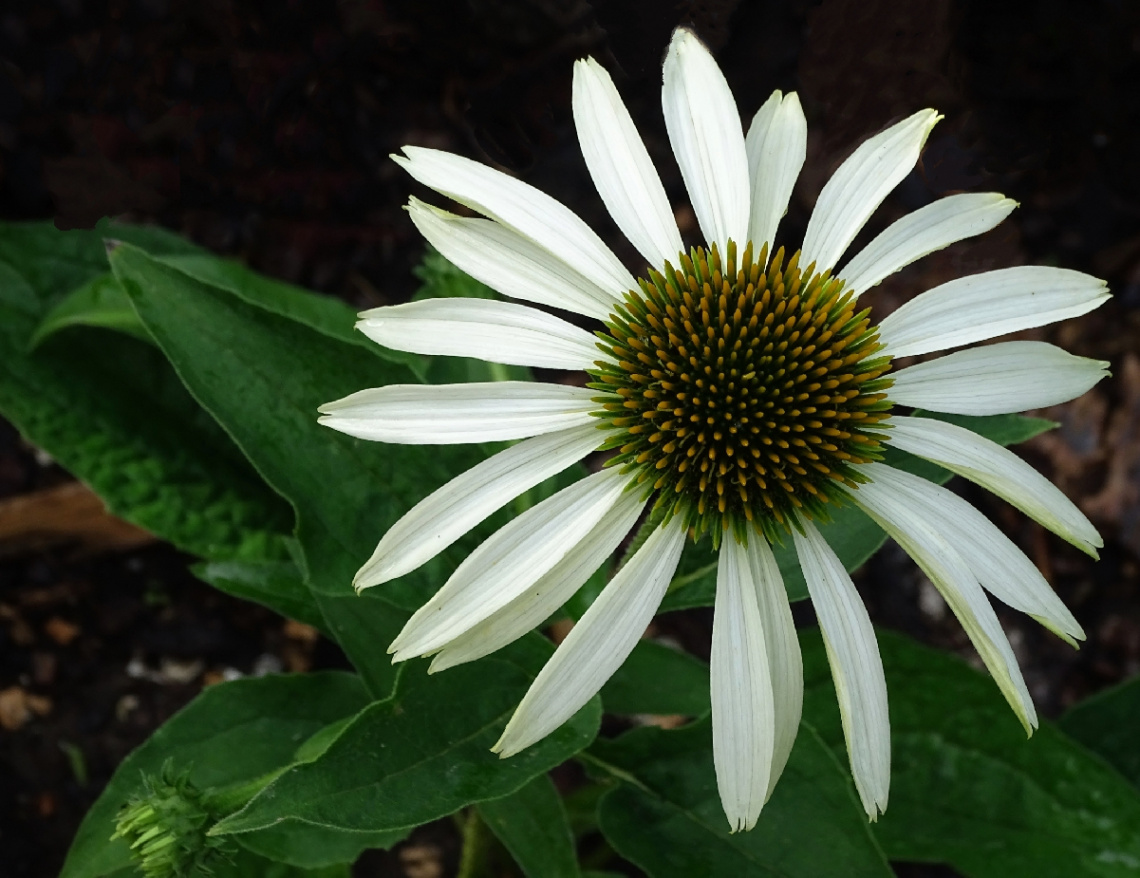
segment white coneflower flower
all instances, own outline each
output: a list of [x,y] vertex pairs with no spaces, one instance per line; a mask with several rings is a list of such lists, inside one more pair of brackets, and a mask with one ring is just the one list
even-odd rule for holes
[[390,647],[397,661],[434,654],[433,672],[484,656],[521,636],[555,612],[616,549],[648,504],[654,529],[568,635],[529,689],[494,750],[509,757],[549,734],[582,707],[632,651],[666,592],[687,537],[708,534],[720,550],[711,663],[714,759],[722,803],[733,830],[753,827],[789,756],[802,710],[802,664],[788,601],[770,543],[793,541],[823,631],[857,790],[872,819],[887,806],[889,779],[889,724],[883,670],[870,620],[845,569],[814,525],[836,504],[855,503],[908,551],[944,595],[1027,731],[1037,720],[1017,664],[983,588],[1072,641],[1084,637],[1081,628],[1027,558],[974,508],[940,486],[875,461],[887,443],[934,462],[988,488],[1094,557],[1099,535],[1071,501],[1012,453],[960,426],[892,413],[895,405],[971,415],[1006,413],[1060,403],[1083,393],[1105,375],[1105,363],[1074,357],[1047,343],[1016,341],[971,348],[892,372],[893,358],[942,351],[1086,313],[1108,298],[1104,282],[1074,271],[1022,266],[972,275],[925,292],[875,326],[855,300],[882,279],[922,256],[996,226],[1016,205],[996,193],[944,197],[892,224],[838,271],[835,266],[879,203],[911,171],[938,114],[924,109],[866,141],[841,165],[817,199],[801,248],[790,256],[772,246],[806,153],[806,122],[796,95],[774,92],[744,134],[732,94],[710,53],[688,29],[675,31],[664,64],[663,108],[669,137],[707,245],[686,252],[662,184],[608,74],[591,58],[574,66],[573,112],[586,164],[610,215],[649,264],[637,280],[574,212],[528,185],[466,158],[416,146],[395,158],[415,179],[486,218],[464,218],[411,199],[408,212],[426,239],[459,268],[506,295],[604,321],[602,340],[564,320],[522,304],[479,300],[430,300],[366,311],[359,326],[372,340],[399,350],[588,372],[590,387],[518,382],[382,387],[323,406],[323,424],[364,439],[425,444],[523,440],[439,488],[393,526],[355,578],[359,590],[414,570],[512,499],[598,448],[615,450],[609,466],[531,508],[486,540],[412,618]]

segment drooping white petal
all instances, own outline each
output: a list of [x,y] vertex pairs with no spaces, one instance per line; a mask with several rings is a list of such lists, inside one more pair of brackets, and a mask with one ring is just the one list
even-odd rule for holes
[[625,660],[644,632],[664,595],[677,566],[685,539],[685,532],[679,517],[673,517],[655,531],[618,573],[570,632],[532,684],[493,750],[504,757],[514,755],[554,731],[586,703]]
[[579,460],[598,446],[602,437],[593,423],[528,439],[494,455],[456,477],[417,504],[387,531],[371,557],[354,577],[354,586],[359,590],[389,581],[421,566],[494,512],[526,491]]
[[415,613],[389,647],[396,662],[435,652],[521,595],[574,548],[617,501],[628,481],[615,467],[589,476],[562,490],[518,516],[491,536],[462,562],[442,588]]
[[972,505],[947,489],[900,470],[879,466],[872,471],[887,490],[896,483],[904,486],[908,502],[922,507],[921,515],[950,545],[954,546],[973,575],[985,589],[1009,606],[1033,617],[1072,644],[1085,638],[1082,628],[1035,566],[1015,544]]
[[888,226],[837,273],[845,280],[845,289],[856,296],[912,262],[958,241],[984,233],[1001,223],[1018,204],[998,193],[964,193],[944,197],[906,215]]
[[621,298],[619,291],[601,287],[561,260],[521,234],[493,220],[461,217],[431,206],[413,197],[409,201],[407,209],[412,220],[425,239],[447,259],[467,274],[507,296],[550,306],[602,320],[606,319]]
[[752,242],[756,257],[765,243],[771,248],[781,219],[786,214],[795,183],[806,158],[807,123],[797,95],[793,92],[785,96],[777,89],[753,117],[746,138],[746,152],[750,171],[751,203],[748,239]]
[[845,738],[855,784],[866,813],[874,820],[887,806],[890,776],[890,727],[884,671],[873,628],[864,606],[844,566],[809,520],[803,523],[804,534],[793,531],[794,541],[810,596],[819,621],[837,694]]
[[1108,363],[1074,356],[1053,345],[1034,341],[1011,341],[973,348],[914,365],[893,373],[894,384],[888,393],[893,403],[942,412],[975,415],[1005,414],[1058,404],[1082,395],[1106,375]]
[[703,235],[710,245],[716,243],[723,258],[727,252],[727,242],[731,239],[742,252],[747,239],[749,219],[749,167],[739,113],[727,82],[711,54],[693,32],[684,27],[674,31],[663,68],[663,109],[667,132]]
[[908,452],[932,461],[988,489],[1076,547],[1096,558],[1103,541],[1087,517],[1053,484],[1013,452],[968,429],[929,418],[896,417],[891,418],[890,444]]
[[924,109],[865,141],[839,167],[820,193],[805,233],[800,264],[805,267],[814,261],[817,273],[833,268],[857,234],[881,202],[912,170],[931,130],[941,116],[931,109]]
[[[764,623],[757,597],[758,584],[754,581],[747,551],[730,535],[726,535],[719,554],[719,558],[710,663],[713,751],[718,790],[732,833],[754,827],[769,790],[775,740],[775,705]],[[762,541],[760,535],[752,534],[752,542]]]
[[601,198],[619,228],[653,268],[661,270],[666,260],[675,263],[683,246],[680,234],[664,188],[632,120],[608,72],[592,58],[578,60],[574,68],[572,104],[575,122],[584,159]]
[[893,357],[913,356],[968,344],[1078,316],[1098,307],[1110,298],[1105,282],[1082,272],[1044,266],[1018,266],[959,278],[922,293],[886,317],[880,324],[880,337],[886,346],[886,354]]
[[801,652],[789,602],[776,559],[766,541],[757,536],[749,541],[747,553],[752,579],[755,584],[760,615],[765,625],[765,643],[771,677],[775,711],[775,735],[771,770],[765,800],[770,798],[790,755],[798,731],[802,710],[804,684]]
[[505,381],[442,385],[393,385],[363,390],[319,407],[319,423],[349,435],[368,440],[405,444],[459,444],[520,439],[596,422],[590,414],[598,405],[591,400],[596,393],[586,388],[534,382]]
[[613,553],[634,525],[645,504],[639,492],[630,490],[624,493],[585,538],[522,595],[449,643],[435,656],[429,669],[431,674],[485,656],[514,641],[550,618]]
[[618,294],[636,288],[634,279],[608,247],[573,211],[536,188],[485,165],[451,153],[422,147],[404,146],[405,156],[392,156],[413,178],[436,191],[513,229],[572,266],[592,282],[603,289]]
[[577,370],[588,369],[600,356],[594,337],[584,330],[562,319],[525,305],[474,298],[428,299],[373,309],[362,313],[357,328],[374,341],[392,349],[430,355],[470,357],[494,363]]
[[[962,625],[1004,696],[1030,735],[1037,724],[1037,715],[1014,655],[998,619],[968,563],[949,541],[961,533],[956,529],[944,530],[948,516],[942,514],[931,520],[930,495],[919,477],[881,464],[869,464],[861,469],[872,480],[849,492],[858,506],[880,525],[919,566],[938,589]],[[961,546],[966,553],[978,553],[993,545],[971,543]],[[985,559],[976,559],[977,564],[985,563]],[[967,533],[978,533],[967,527]]]

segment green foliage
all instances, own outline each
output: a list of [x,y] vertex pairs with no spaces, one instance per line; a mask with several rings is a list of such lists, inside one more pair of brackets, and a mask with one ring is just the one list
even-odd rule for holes
[[710,709],[709,670],[705,663],[688,654],[649,640],[641,640],[625,662],[603,687],[601,694],[607,712],[622,714],[646,714],[700,716]]
[[537,777],[510,795],[480,804],[477,812],[511,854],[527,878],[581,878],[574,845],[565,809],[557,789],[546,775]]
[[1062,717],[1057,725],[1072,737],[1103,757],[1135,785],[1140,788],[1140,677],[1135,677],[1077,705]]
[[[22,433],[95,490],[113,513],[171,542],[187,552],[216,559],[285,558],[281,538],[293,520],[288,507],[260,479],[218,425],[192,399],[160,353],[144,342],[109,331],[76,333],[62,344],[49,339],[31,353],[28,348],[44,314],[73,289],[84,287],[106,272],[105,248],[98,232],[59,232],[48,224],[0,225],[0,410]],[[101,226],[102,232],[164,248],[161,252],[185,252],[190,245],[164,233],[128,227]]]
[[406,671],[391,698],[373,703],[353,720],[318,758],[289,770],[239,812],[217,825],[215,833],[239,834],[264,829],[288,818],[348,831],[405,829],[449,814],[469,804],[508,795],[583,748],[595,737],[601,713],[595,700],[558,731],[517,756],[504,761],[488,752],[550,648],[536,638],[523,640],[487,659],[429,677],[420,662]]
[[380,535],[427,492],[424,485],[440,485],[476,461],[471,449],[383,446],[358,440],[320,426],[315,419],[318,405],[368,386],[417,382],[413,372],[300,322],[261,309],[155,259],[138,249],[123,244],[110,255],[112,267],[146,327],[199,402],[223,426],[269,484],[294,504],[310,592],[329,628],[378,698],[388,696],[395,680],[391,664],[379,645],[391,641],[410,611],[425,600],[440,562],[362,597],[354,596],[350,584],[355,570],[366,560]]
[[631,731],[614,742],[597,741],[588,752],[588,766],[600,778],[611,778],[615,787],[602,798],[599,813],[600,829],[616,850],[655,878],[688,878],[695,875],[730,878],[745,875],[815,878],[822,876],[888,876],[892,873],[870,832],[847,772],[807,725],[802,727],[785,772],[753,831],[731,834],[721,808],[713,772],[711,722],[705,719],[673,732],[651,727]]
[[78,287],[44,315],[29,342],[30,347],[36,347],[47,338],[66,328],[83,326],[116,330],[146,341],[150,339],[122,288],[110,273],[103,273]]
[[[992,681],[957,659],[917,645],[897,635],[879,631],[879,643],[887,675],[892,731],[892,775],[889,807],[874,829],[877,837],[891,859],[948,863],[969,878],[1019,878],[1023,876],[1132,876],[1140,862],[1140,794],[1125,779],[1051,723],[1044,722],[1029,741]],[[813,724],[840,758],[845,758],[839,717],[821,638],[815,631],[804,637],[805,685],[805,720]]]
[[368,702],[364,688],[355,676],[334,671],[302,675],[243,680],[219,684],[204,690],[193,702],[169,720],[119,766],[106,789],[88,813],[69,852],[60,878],[95,878],[111,874],[131,864],[128,846],[121,838],[112,839],[121,805],[144,794],[144,777],[159,775],[168,759],[199,791],[233,789],[293,763],[298,745],[327,726],[362,710]]
[[329,635],[325,621],[305,582],[303,573],[293,561],[255,560],[223,560],[204,562],[194,565],[192,569],[196,576],[227,594],[268,606],[285,616],[315,627]]
[[[642,727],[613,740],[596,739],[601,710],[596,698],[555,734],[509,760],[487,752],[553,647],[536,634],[478,662],[429,676],[420,660],[393,669],[384,649],[409,616],[491,530],[582,473],[577,467],[532,490],[418,571],[356,596],[350,578],[388,527],[422,497],[484,457],[492,448],[393,446],[355,440],[316,424],[316,406],[366,387],[386,384],[527,378],[527,369],[382,351],[356,331],[351,309],[210,255],[164,231],[102,224],[94,232],[60,232],[45,224],[0,225],[0,412],[98,492],[112,511],[201,558],[196,574],[220,589],[315,626],[339,644],[358,671],[243,680],[209,688],[126,759],[84,821],[64,867],[63,878],[133,874],[125,842],[111,838],[119,812],[169,760],[212,805],[210,839],[226,840],[232,856],[213,865],[216,876],[344,877],[361,850],[390,847],[425,822],[468,809],[470,824],[493,832],[527,878],[613,874],[606,844],[655,878],[698,875],[889,876],[885,857],[947,863],[970,878],[1029,875],[1106,876],[1132,874],[1140,859],[1140,791],[1140,772],[1136,682],[1077,707],[1056,726],[1045,725],[1028,745],[992,682],[955,660],[881,634],[891,702],[894,762],[891,808],[869,829],[849,778],[835,701],[818,633],[805,633],[806,717],[787,769],[753,832],[730,835],[717,796],[712,766],[707,665],[690,655],[644,640],[603,689],[601,700],[612,715],[669,714],[702,718],[674,732]],[[710,606],[715,592],[715,557],[706,544],[688,548],[663,610]],[[885,540],[881,531],[854,507],[844,507],[822,531],[850,570],[862,564]],[[492,295],[434,253],[420,269],[421,297]],[[1008,445],[1051,426],[1037,418],[940,416]],[[591,776],[564,799],[546,772],[577,754]],[[776,552],[791,597],[807,596],[797,562],[787,546]],[[949,474],[907,455],[889,451],[888,462],[942,483]],[[563,610],[577,618],[604,584],[603,570]],[[580,867],[576,853],[593,845],[592,870]]]

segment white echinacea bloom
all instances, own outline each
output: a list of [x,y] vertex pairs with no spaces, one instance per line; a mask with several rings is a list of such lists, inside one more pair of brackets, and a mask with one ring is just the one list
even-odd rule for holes
[[995,227],[1016,205],[997,193],[947,196],[894,222],[839,269],[835,267],[874,210],[914,166],[938,114],[923,109],[862,143],[820,192],[799,252],[769,255],[806,152],[806,121],[796,95],[774,92],[744,133],[732,93],[711,54],[688,29],[675,31],[663,65],[663,107],[667,131],[706,244],[686,252],[662,184],[611,78],[593,58],[574,66],[573,113],[586,164],[608,212],[649,265],[637,280],[589,227],[565,206],[526,184],[464,157],[410,145],[396,159],[414,179],[486,218],[464,218],[412,199],[407,210],[426,239],[459,268],[505,295],[604,321],[602,340],[553,314],[520,304],[483,300],[426,300],[365,312],[359,326],[373,340],[397,350],[589,372],[590,386],[515,382],[370,388],[322,407],[322,423],[354,436],[384,442],[437,444],[521,440],[438,489],[393,525],[354,581],[361,590],[413,571],[509,501],[597,449],[614,449],[609,465],[531,508],[488,538],[412,618],[390,647],[396,661],[433,655],[432,672],[477,659],[523,635],[554,613],[615,550],[650,502],[655,528],[566,637],[530,688],[494,749],[505,757],[517,753],[559,727],[591,698],[634,648],[667,590],[687,536],[709,533],[719,552],[711,663],[714,760],[722,804],[733,830],[752,828],[787,761],[801,719],[802,658],[771,542],[793,541],[826,644],[855,784],[872,820],[888,803],[890,744],[885,680],[872,625],[847,572],[814,524],[835,504],[855,503],[910,554],[944,596],[1028,732],[1038,721],[1017,663],[984,590],[1074,642],[1084,632],[1031,562],[984,515],[946,489],[876,460],[889,444],[978,482],[1093,557],[1102,541],[1089,521],[1060,491],[1011,452],[961,426],[892,412],[893,405],[969,415],[1009,413],[1066,402],[1104,377],[1106,363],[1075,357],[1046,342],[1012,341],[970,348],[892,372],[893,359],[945,350],[1087,313],[1109,297],[1103,281],[1059,267],[1017,267],[974,274],[926,291],[874,326],[855,300],[885,277],[927,254]]

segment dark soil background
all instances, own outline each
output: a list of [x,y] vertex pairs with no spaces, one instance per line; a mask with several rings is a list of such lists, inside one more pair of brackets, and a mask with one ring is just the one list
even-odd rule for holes
[[[867,296],[880,316],[918,292],[961,274],[1023,263],[1062,265],[1105,277],[1117,297],[1094,314],[1024,336],[1055,341],[1076,353],[1112,360],[1113,377],[1076,402],[1045,413],[1063,426],[1020,450],[1079,503],[1106,537],[1101,562],[1092,562],[984,492],[954,483],[1021,545],[1072,608],[1090,636],[1078,653],[1015,613],[1000,612],[1045,717],[1140,671],[1140,4],[1121,0],[1050,0],[1018,4],[985,0],[802,0],[657,2],[625,0],[301,0],[241,3],[224,0],[41,0],[0,9],[0,219],[54,219],[60,228],[89,227],[102,216],[160,224],[268,274],[366,306],[401,301],[413,292],[422,243],[401,209],[410,193],[441,202],[412,183],[387,156],[407,142],[449,149],[508,169],[572,206],[608,240],[619,240],[584,170],[569,109],[573,59],[592,53],[611,71],[659,167],[685,233],[697,231],[660,119],[660,60],[674,25],[690,22],[717,54],[747,120],[774,88],[798,90],[810,123],[809,157],[781,232],[797,241],[825,178],[860,139],[927,105],[944,112],[920,165],[879,211],[861,241],[903,213],[956,190],[1002,191],[1022,205],[998,230],[920,261]],[[54,876],[79,820],[124,755],[205,685],[231,675],[338,665],[343,659],[309,630],[214,592],[187,572],[189,560],[138,533],[78,516],[83,523],[0,543],[0,870],[10,876]],[[901,552],[888,545],[856,580],[878,623],[970,657],[967,640],[932,588]],[[57,468],[0,422],[0,509],[83,496]],[[441,876],[454,871],[457,838],[443,823],[422,831],[393,853],[365,857],[359,875]],[[660,619],[659,629],[696,645],[708,635],[707,615]],[[949,870],[902,864],[899,875],[953,875]]]

